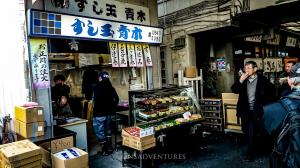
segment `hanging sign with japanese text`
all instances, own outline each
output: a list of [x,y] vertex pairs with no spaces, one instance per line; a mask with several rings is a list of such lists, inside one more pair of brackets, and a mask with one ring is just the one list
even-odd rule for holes
[[137,67],[143,67],[144,65],[143,56],[142,45],[140,44],[135,44],[136,57],[137,61]]
[[76,16],[66,15],[31,10],[30,17],[30,34],[28,34],[32,36],[55,37],[63,37],[82,38],[86,39],[107,40],[111,40],[129,42],[154,43],[155,44],[163,43],[162,42],[163,29],[155,27],[145,26],[123,23],[111,21],[89,18],[80,17]]
[[266,43],[268,44],[275,45],[279,45],[280,41],[280,37],[282,37],[278,34],[275,34],[274,38],[271,40],[267,40]]
[[152,64],[152,60],[149,46],[148,44],[144,44],[142,45],[145,58],[146,64],[146,66],[152,66],[153,62]]
[[33,85],[35,89],[45,89],[50,88],[49,68],[48,66],[49,64],[48,57],[48,53],[47,40],[45,39],[30,39],[30,47],[31,53],[30,58],[32,71]]
[[110,42],[109,44],[110,48],[110,52],[111,56],[112,67],[119,67],[119,63],[118,52],[118,47],[117,42]]
[[111,20],[132,23],[137,24],[150,25],[149,8],[122,2],[113,0],[69,0],[65,1],[61,0],[45,0],[45,10],[48,11],[60,13],[91,17],[95,18]]
[[131,67],[135,67],[137,66],[136,61],[135,47],[133,43],[127,43],[128,58],[130,68]]
[[297,43],[297,39],[292,37],[287,37],[286,46],[291,47],[295,47]]
[[126,47],[126,43],[118,43],[119,57],[119,63],[120,67],[125,67],[129,66],[127,64],[127,56]]

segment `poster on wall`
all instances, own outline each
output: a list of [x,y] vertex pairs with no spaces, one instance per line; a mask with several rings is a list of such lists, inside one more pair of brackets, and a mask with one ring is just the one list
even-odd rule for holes
[[277,70],[276,66],[277,64],[276,59],[270,58],[265,58],[264,61],[264,72],[276,72]]
[[120,42],[118,43],[119,57],[119,63],[120,67],[126,67],[128,66],[127,61],[127,56],[126,47],[126,43]]
[[142,45],[145,58],[146,66],[152,66],[153,65],[151,56],[150,49],[148,44],[144,44]]
[[135,48],[134,44],[130,43],[127,43],[128,58],[130,68],[131,67],[135,67],[137,66],[136,61],[136,56],[135,51],[134,47]]
[[221,58],[217,59],[217,65],[218,71],[225,71],[226,69],[226,63],[225,58]]
[[276,64],[277,62],[276,67],[276,72],[280,72],[283,71],[283,62],[282,58],[276,58]]
[[48,65],[49,65],[48,55],[48,51],[47,40],[45,39],[30,39],[30,55],[31,67],[32,71],[33,85],[35,89],[45,89],[50,88],[50,84],[49,69]]
[[137,67],[144,67],[143,52],[142,45],[140,44],[135,44],[136,57],[137,61]]
[[119,63],[118,52],[118,47],[117,42],[109,42],[110,50],[111,59],[112,63],[112,67],[119,67]]

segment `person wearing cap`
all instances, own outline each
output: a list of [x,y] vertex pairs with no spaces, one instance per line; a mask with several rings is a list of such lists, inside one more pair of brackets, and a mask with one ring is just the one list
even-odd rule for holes
[[[272,137],[271,138],[272,142],[269,142],[273,145],[279,135],[282,127],[282,125],[286,117],[288,112],[284,106],[283,107],[282,99],[288,98],[290,100],[296,105],[299,107],[300,103],[300,63],[297,63],[292,67],[290,76],[288,78],[288,83],[291,88],[291,92],[287,95],[283,97],[279,100],[275,102],[264,107],[263,124],[267,134]],[[286,165],[282,167],[291,167],[287,165]],[[270,165],[270,167],[277,166],[275,165]],[[300,163],[298,163],[298,168],[300,165]],[[300,138],[299,136],[298,143]]]
[[274,93],[272,84],[262,75],[256,73],[257,71],[257,66],[256,62],[252,61],[245,62],[244,71],[240,74],[240,78],[233,84],[231,88],[233,92],[239,95],[237,106],[237,117],[241,118],[242,130],[246,137],[247,146],[247,150],[245,154],[245,160],[249,161],[253,161],[257,153],[256,149],[257,147],[257,139],[259,132],[259,123],[261,119],[263,112],[263,105],[267,104],[267,103],[271,102],[272,98],[272,92]]
[[99,81],[95,87],[94,86],[93,97],[93,125],[94,131],[97,137],[97,138],[102,146],[102,153],[103,155],[107,155],[111,153],[112,152],[111,131],[110,122],[111,124],[111,115],[113,114],[116,107],[119,102],[119,98],[117,93],[115,89],[112,85],[109,78],[109,74],[105,71],[103,71],[99,73]]

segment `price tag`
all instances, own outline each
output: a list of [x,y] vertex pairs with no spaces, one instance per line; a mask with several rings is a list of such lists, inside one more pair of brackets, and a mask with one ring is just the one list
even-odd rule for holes
[[38,131],[40,131],[38,132],[43,131],[43,126],[38,126]]
[[43,115],[43,110],[38,110],[38,115]]

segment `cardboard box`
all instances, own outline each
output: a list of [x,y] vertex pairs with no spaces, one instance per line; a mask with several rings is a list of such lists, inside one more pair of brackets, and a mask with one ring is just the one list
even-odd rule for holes
[[140,141],[132,138],[130,137],[122,137],[123,139],[122,144],[125,146],[127,146],[134,149],[142,151],[143,150],[145,150],[156,146],[156,140],[154,136],[149,136]]
[[145,150],[150,148],[156,146],[156,140],[154,136],[155,135],[152,135],[144,137],[138,137],[132,136],[128,133],[126,131],[122,130],[122,134],[123,142],[122,140],[124,146],[127,146],[137,150]]
[[75,149],[82,155],[77,158],[75,158],[67,160],[63,160],[59,158],[52,154],[52,167],[55,168],[87,168],[89,167],[88,158],[88,153],[80,149],[76,148]]
[[21,167],[22,165],[22,167],[31,164],[35,162],[41,162],[42,160],[42,156],[41,154],[39,155],[34,156],[24,159],[18,161],[10,162],[7,160],[3,158],[2,160],[1,158],[1,166],[7,168]]
[[26,123],[40,122],[44,122],[44,114],[43,107],[39,106],[33,107],[29,107],[15,106],[15,119],[23,122]]
[[46,142],[40,145],[42,154],[42,162],[45,167],[51,167],[52,165],[51,157],[51,153],[53,154],[61,151],[65,149],[74,147],[74,143],[73,136],[68,137],[59,139],[53,140],[50,142]]
[[44,122],[27,123],[21,122],[23,121],[15,120],[15,129],[16,133],[20,135],[25,138],[29,138],[33,137],[42,136],[44,135]]
[[73,136],[71,136],[69,137],[62,138],[60,139],[52,140],[51,143],[51,153],[56,153],[68,148],[74,147],[74,143]]
[[[228,104],[237,105],[238,97],[239,96],[238,94],[230,93],[222,93],[222,98],[224,113],[224,119],[225,129],[232,130],[236,130],[240,131],[241,129],[241,121],[239,121],[240,124],[238,125],[238,120],[236,116],[236,109],[233,108],[227,109],[227,113],[225,115],[225,109],[226,111],[224,104]],[[226,121],[225,119],[226,116]]]
[[14,143],[5,144],[0,146],[0,154],[1,160],[6,160],[11,163],[19,161],[40,155],[41,155],[41,151],[40,147],[37,146],[28,140],[21,140],[23,141],[12,142]]

